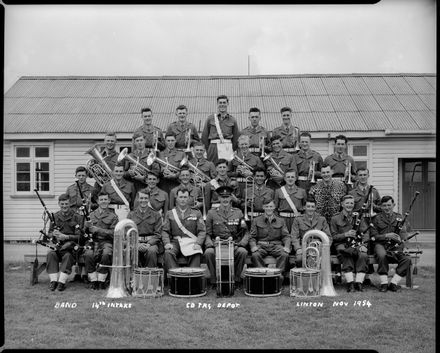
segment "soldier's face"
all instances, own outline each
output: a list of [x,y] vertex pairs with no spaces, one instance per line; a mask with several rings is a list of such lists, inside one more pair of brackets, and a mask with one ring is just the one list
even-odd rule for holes
[[146,208],[148,206],[149,200],[149,195],[144,193],[139,193],[138,202],[139,200],[139,206],[142,208]]
[[116,140],[115,136],[105,136],[104,140],[104,144],[105,144],[107,149],[109,150],[113,150],[115,148]]
[[147,185],[151,188],[157,187],[156,186],[158,182],[158,178],[156,176],[152,175],[148,175],[147,180]]
[[220,196],[219,199],[221,206],[225,207],[229,207],[231,199],[231,196]]
[[322,168],[321,171],[321,176],[324,181],[326,181],[330,180],[332,175],[332,171],[329,165],[328,167]]
[[249,116],[249,118],[250,122],[253,127],[257,127],[258,126],[261,119],[260,113],[258,112],[251,112]]
[[113,174],[115,178],[115,179],[120,180],[122,179],[124,172],[124,168],[122,166],[118,166],[114,168]]
[[265,175],[264,172],[257,172],[255,175],[255,182],[257,185],[261,185],[264,184],[265,179]]
[[357,174],[359,182],[362,184],[366,184],[368,180],[369,174],[366,170],[359,170]]
[[69,200],[62,200],[58,202],[60,209],[62,213],[66,213],[68,212],[70,208],[69,204]]
[[194,151],[196,158],[202,158],[204,154],[205,150],[206,149],[202,146],[196,146],[195,148],[194,146]]
[[188,204],[189,196],[188,192],[178,192],[176,201],[177,205],[183,208]]
[[274,140],[272,143],[272,147],[273,151],[278,152],[282,149],[282,145],[281,140]]
[[217,165],[216,169],[218,174],[222,176],[226,175],[227,171],[227,165],[223,163],[218,165]]
[[148,112],[143,112],[142,114],[142,118],[144,122],[144,124],[149,125],[153,124],[152,123],[152,121],[153,115],[151,111],[146,111]]
[[289,126],[291,122],[291,112],[287,111],[285,111],[281,114],[283,123],[285,126]]
[[274,214],[275,206],[274,202],[273,201],[267,204],[263,205],[263,209],[266,215],[268,216],[272,216]]
[[296,178],[296,174],[293,172],[288,172],[287,174],[286,172],[284,179],[287,185],[289,186],[293,186],[295,184]]
[[174,136],[167,136],[165,140],[165,142],[168,148],[170,149],[174,149],[176,141],[176,140]]
[[191,176],[190,171],[189,171],[186,170],[181,172],[179,177],[181,182],[184,184],[185,184],[189,183],[190,179]]
[[108,208],[109,203],[109,199],[108,195],[102,195],[98,197],[98,204],[101,209],[105,209]]
[[335,150],[337,153],[341,153],[345,151],[346,149],[346,145],[345,140],[338,139],[337,141],[336,139]]
[[316,204],[313,202],[306,202],[305,209],[305,213],[310,216],[312,216],[315,212],[316,208]]
[[381,204],[381,208],[384,213],[389,214],[392,212],[395,204],[394,203],[392,200],[388,200],[387,202],[384,202]]
[[304,150],[308,150],[310,147],[310,138],[306,136],[304,136],[300,138],[300,148]]
[[76,177],[81,185],[82,184],[85,182],[86,182],[87,175],[85,171],[80,171],[82,172],[78,172],[76,173]]
[[244,151],[248,151],[249,147],[249,143],[248,140],[243,140],[238,143],[238,148],[239,146],[240,150]]
[[186,121],[187,115],[187,111],[184,109],[179,109],[178,111],[177,109],[176,115],[178,119],[178,120],[180,123],[184,123]]
[[217,101],[218,111],[221,113],[227,112],[228,104],[228,100],[222,98]]
[[134,142],[136,149],[138,149],[142,150],[145,146],[145,140],[143,136],[139,136],[141,137],[137,137]]
[[354,206],[354,199],[347,199],[342,202],[342,207],[345,211],[350,212],[353,210]]

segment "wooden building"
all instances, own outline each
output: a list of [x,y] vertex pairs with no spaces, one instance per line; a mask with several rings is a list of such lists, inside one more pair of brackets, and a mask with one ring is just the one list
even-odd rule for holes
[[175,118],[175,107],[184,103],[189,109],[188,119],[201,130],[208,115],[216,111],[216,97],[224,93],[230,98],[229,112],[237,118],[240,128],[246,127],[249,108],[258,107],[262,112],[262,125],[271,130],[281,124],[280,108],[286,106],[292,107],[294,124],[312,134],[312,147],[325,157],[333,152],[333,137],[343,132],[349,139],[349,154],[353,155],[358,165],[366,165],[370,170],[370,182],[377,187],[382,195],[392,195],[397,203],[396,209],[404,213],[415,190],[422,192],[409,219],[414,229],[435,229],[436,135],[436,74],[349,74],[345,75],[302,75],[150,77],[22,77],[5,93],[3,173],[4,240],[28,240],[36,238],[42,225],[42,208],[32,189],[38,186],[50,211],[58,211],[57,198],[74,180],[74,169],[92,157],[84,152],[94,144],[102,141],[106,131],[116,131],[118,139],[118,150],[131,145],[132,132],[142,124],[140,109],[149,106],[153,111],[153,124],[164,130]]

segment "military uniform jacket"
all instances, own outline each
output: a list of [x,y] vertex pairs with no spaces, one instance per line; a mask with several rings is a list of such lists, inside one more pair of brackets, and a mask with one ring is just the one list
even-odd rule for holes
[[[184,158],[185,157],[185,153],[176,149],[171,150],[167,149],[164,150],[159,153],[159,158],[163,160],[163,161],[167,161],[168,159],[168,163],[174,166],[179,168],[179,166],[181,162]],[[163,175],[163,171],[167,168],[161,165],[161,172]]]
[[176,206],[175,202],[177,198],[177,191],[182,188],[185,188],[189,190],[189,197],[188,204],[191,208],[192,207],[194,206],[196,201],[198,201],[202,202],[202,195],[201,188],[188,183],[189,184],[185,186],[182,184],[172,189],[170,192],[169,198],[170,202],[170,206],[168,207],[172,208]]
[[[135,190],[132,182],[128,181],[123,178],[122,177],[119,181],[115,179],[114,180],[116,184],[123,194],[131,206],[135,196]],[[124,203],[117,193],[109,181],[102,186],[102,191],[108,194],[110,199],[110,203],[113,204],[123,205]]]
[[71,209],[64,215],[60,210],[54,214],[55,221],[54,225],[51,221],[48,232],[49,236],[53,236],[53,232],[56,226],[62,234],[69,235],[69,240],[77,242],[79,241],[79,236],[81,232],[82,223],[84,218],[73,210]]
[[167,129],[166,136],[168,133],[172,133],[176,135],[176,142],[175,147],[179,149],[186,149],[188,142],[187,143],[186,138],[189,128],[191,131],[191,144],[195,141],[200,141],[197,129],[193,124],[187,121],[182,125],[180,122],[176,121],[170,124]]
[[[255,171],[256,167],[265,169],[264,165],[259,157],[250,152],[247,153],[246,157],[243,157],[243,153],[241,151],[237,151],[237,156],[252,167]],[[237,171],[237,167],[241,164],[237,161],[234,158],[229,164],[228,169],[229,167],[228,176],[231,177],[243,177],[243,175]]]
[[[76,183],[75,183],[67,187],[66,194],[70,195],[69,196],[69,199],[70,207],[75,209],[75,210],[81,206],[82,205],[82,201],[78,187]],[[86,201],[91,194],[93,190],[93,186],[87,183],[80,184],[81,186],[81,190]]]
[[[366,185],[366,188],[362,191],[359,184],[358,184],[348,193],[354,197],[355,203],[353,211],[358,212],[360,211],[365,201],[368,191],[370,185]],[[378,213],[382,211],[379,205],[380,203],[380,198],[381,200],[379,193],[376,188],[373,187],[373,188],[369,197],[368,204],[368,213],[371,205],[370,201],[372,196],[373,200],[373,210]]]
[[[201,246],[204,244],[206,236],[206,229],[201,212],[199,210],[193,209],[188,207],[185,211],[183,215],[181,211],[177,206],[176,210],[179,218],[183,226],[190,232],[197,237],[196,243]],[[170,243],[172,239],[177,239],[178,236],[183,237],[188,237],[180,228],[174,218],[172,210],[169,210],[166,214],[162,230],[162,240],[165,245]]]
[[[307,198],[307,194],[305,190],[294,185],[292,189],[289,189],[286,184],[285,188],[288,194],[291,198],[298,212],[302,212],[304,208]],[[274,200],[276,209],[280,212],[293,212],[293,211],[280,188],[275,190],[275,196]]]
[[[219,198],[217,193],[214,188],[211,184],[207,184],[207,186],[209,186],[211,190],[210,195],[210,200],[211,204],[213,203],[217,203],[219,202]],[[226,179],[221,179],[218,175],[215,179],[216,179],[220,187],[221,186],[227,186],[234,187],[230,185],[232,180],[228,177],[224,178]],[[234,188],[233,195],[239,199],[241,198],[241,197],[239,188]]]
[[291,238],[288,231],[287,227],[283,218],[274,215],[271,221],[264,215],[259,216],[253,220],[251,227],[249,244],[251,249],[256,246],[259,241],[273,242],[276,244],[282,245],[285,247],[290,249],[291,243]]
[[263,144],[267,145],[269,138],[269,132],[263,127],[259,125],[255,128],[249,126],[245,128],[241,131],[240,135],[245,135],[249,136],[250,142],[249,146],[252,148],[259,148],[260,141],[260,137],[265,137],[265,143]]
[[321,166],[323,162],[322,156],[317,152],[313,150],[309,150],[305,152],[302,149],[293,155],[295,166],[297,170],[299,176],[308,176],[309,172],[310,164],[315,160],[315,179],[320,176],[320,172]]
[[145,144],[147,148],[154,148],[154,144],[153,135],[156,130],[158,134],[158,149],[162,151],[165,147],[164,139],[163,134],[161,129],[157,127],[152,125],[148,126],[143,124],[143,125],[139,126],[134,132],[134,134],[138,132],[142,132],[144,136],[145,140]]
[[293,248],[295,252],[301,248],[302,240],[306,232],[310,230],[318,230],[322,231],[327,234],[331,243],[332,239],[331,232],[328,223],[324,217],[315,212],[311,220],[308,215],[304,214],[300,216],[295,218],[292,224],[291,235]]
[[[263,212],[263,204],[267,203],[269,201],[274,199],[274,190],[271,189],[264,185],[260,186],[259,188],[256,183],[254,189],[250,185],[247,189],[247,199],[253,199],[254,211],[255,212]],[[243,208],[246,201],[246,200],[243,199],[242,206]],[[248,206],[248,210],[250,211],[250,209]]]
[[[273,152],[272,151],[271,156],[275,162],[279,165],[284,172],[289,169],[294,169],[296,172],[296,165],[294,162],[293,155],[292,155],[285,151],[282,150],[278,153]],[[271,162],[267,160],[265,163],[266,168],[270,168],[268,167],[271,166]]]
[[281,136],[281,140],[283,148],[291,148],[295,147],[298,142],[297,139],[297,133],[299,136],[299,131],[300,131],[298,127],[291,125],[287,129],[283,124],[282,126],[275,128],[272,132],[272,136],[278,135]]
[[[223,118],[219,116],[220,114],[216,113],[219,118],[219,123],[224,139],[231,139],[234,151],[237,147],[237,141],[239,134],[239,130],[238,125],[236,119],[232,115],[228,114]],[[210,140],[219,139],[219,137],[215,123],[214,116],[212,113],[207,119],[203,130],[201,139],[205,146],[207,151],[210,144]]]
[[[387,233],[393,233],[397,224],[398,219],[403,219],[402,215],[393,211],[389,216],[385,212],[381,212],[374,217],[372,222],[374,226],[371,228],[370,235],[375,238],[375,242],[382,243],[386,242],[385,235]],[[399,235],[403,241],[406,239],[408,235],[406,225],[404,225]]]
[[150,237],[148,241],[144,241],[140,238],[140,242],[144,242],[151,245],[157,245],[161,241],[162,221],[162,217],[160,213],[156,211],[149,207],[146,208],[145,212],[142,212],[140,207],[137,207],[134,211],[130,211],[127,216],[127,218],[133,220],[136,224],[138,229],[139,237],[143,237],[148,236]]
[[162,210],[164,216],[169,209],[169,198],[168,194],[164,191],[157,187],[153,188],[155,189],[150,190],[150,203],[153,209],[159,212]]
[[94,238],[101,242],[102,241],[113,243],[114,231],[115,227],[118,222],[118,217],[113,211],[109,209],[105,209],[100,212],[102,210],[99,208],[90,213],[90,220],[92,225],[99,229],[93,234]]
[[[331,235],[335,244],[343,243],[346,241],[345,232],[349,231],[349,230],[353,229],[355,220],[353,216],[348,214],[344,211],[340,212],[331,218],[330,227]],[[366,230],[367,226],[363,218],[360,225],[360,231],[362,232]],[[363,242],[369,240],[369,236],[367,232],[362,239]]]
[[353,181],[356,174],[356,167],[354,159],[350,156],[345,153],[343,153],[339,156],[338,154],[334,153],[324,158],[324,163],[330,165],[333,170],[333,177],[344,177],[345,173],[345,170],[348,163],[351,163],[351,169],[352,179]]
[[[213,247],[213,242],[217,236],[222,240],[227,240],[230,236],[238,246],[244,247],[248,244],[249,238],[249,233],[241,228],[240,222],[243,217],[242,211],[237,208],[231,207],[224,211],[220,208],[209,210],[206,221],[206,238],[205,247]],[[242,236],[240,234],[244,232],[246,233]]]
[[103,148],[102,148],[100,152],[103,157],[104,160],[111,170],[113,170],[114,167],[117,163],[117,159],[119,155],[117,151],[114,149],[109,152],[108,153],[105,147]]
[[[147,169],[156,173],[159,175],[160,171],[160,166],[157,162],[153,162],[152,166],[148,166],[147,161],[149,154],[148,150],[144,149],[141,153],[139,150],[134,150],[133,152],[129,154],[134,160],[138,161],[141,165]],[[124,169],[128,172],[125,172],[124,177],[129,180],[131,180],[131,176],[129,175],[128,170],[136,167],[136,164],[131,162],[131,161],[126,160],[125,164],[125,168]]]
[[204,158],[202,158],[198,160],[194,158],[190,160],[191,164],[192,164],[197,168],[207,175],[212,179],[217,175],[217,174],[214,163],[211,162]]
[[319,180],[316,184],[311,187],[309,193],[311,195],[315,197],[316,203],[316,212],[325,217],[328,222],[335,214],[339,212],[340,208],[340,204],[342,197],[346,195],[347,191],[346,185],[341,181],[335,180],[331,180],[331,184],[326,185],[323,180]]

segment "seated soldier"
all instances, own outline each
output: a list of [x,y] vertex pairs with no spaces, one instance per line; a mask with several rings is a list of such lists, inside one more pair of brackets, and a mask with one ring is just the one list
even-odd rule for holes
[[210,282],[213,289],[216,289],[216,271],[215,248],[217,244],[216,238],[218,237],[222,240],[226,240],[231,237],[234,242],[234,260],[235,288],[239,289],[241,286],[241,274],[243,270],[248,252],[245,247],[248,245],[249,236],[246,224],[243,218],[243,214],[241,209],[231,207],[233,189],[228,186],[220,186],[217,190],[220,203],[220,207],[211,209],[208,213],[206,223],[206,232],[205,251],[204,255],[210,274]]
[[[358,231],[355,229],[359,220],[352,212],[354,205],[354,198],[350,195],[345,195],[342,200],[342,211],[331,218],[330,228],[334,246],[339,262],[342,264],[341,268],[346,280],[347,286],[347,293],[355,290],[363,292],[362,286],[368,267],[368,263],[367,244],[369,239],[369,235],[366,231],[367,227],[366,222],[362,220],[358,227]],[[352,245],[351,239],[357,240],[358,235],[362,236],[358,243]],[[356,278],[353,278],[353,272],[356,272]]]
[[118,222],[118,217],[113,211],[108,208],[109,202],[109,195],[101,191],[98,197],[98,208],[90,214],[90,220],[84,222],[85,231],[92,235],[95,246],[91,249],[86,249],[84,254],[85,262],[85,269],[93,290],[105,289],[105,284],[109,271],[109,267],[100,267],[96,269],[97,264],[108,266],[112,265],[113,244],[114,232],[115,227]]
[[255,267],[265,267],[264,260],[265,256],[272,256],[276,258],[276,267],[281,270],[281,284],[283,282],[291,246],[291,238],[286,226],[284,219],[275,215],[275,205],[273,200],[269,200],[263,204],[264,214],[254,219],[251,226],[249,245],[252,253],[252,262]]
[[316,212],[316,202],[311,196],[306,200],[305,209],[303,214],[295,218],[293,222],[291,231],[293,254],[296,254],[295,263],[296,267],[302,267],[302,240],[306,232],[310,230],[318,230],[322,231],[327,234],[331,242],[331,234],[329,226],[325,218]]
[[247,213],[249,217],[253,218],[259,216],[264,212],[263,208],[263,204],[270,200],[274,200],[274,191],[270,188],[265,185],[266,175],[266,171],[261,168],[256,168],[254,172],[254,185],[248,183],[247,196],[245,191],[243,196],[242,205],[243,210],[245,206],[245,201],[247,204]]
[[[86,182],[87,178],[87,169],[83,166],[78,166],[75,171],[75,176],[79,183],[74,183],[67,188],[66,193],[69,197],[70,207],[76,212],[84,203],[87,207],[91,206],[91,195],[94,187]],[[84,198],[84,201],[81,197],[81,193],[78,189],[78,185],[80,187]]]
[[158,263],[157,259],[159,254],[164,253],[164,248],[161,240],[162,220],[161,214],[153,209],[150,205],[150,191],[147,187],[138,191],[137,200],[138,198],[138,206],[128,214],[127,218],[133,220],[137,225],[139,237],[138,251],[139,261],[139,266],[152,268],[157,267]]
[[187,261],[187,266],[192,267],[200,267],[202,248],[203,243],[205,242],[206,232],[205,224],[200,211],[189,207],[189,191],[186,189],[179,189],[177,192],[176,206],[166,214],[162,230],[162,239],[165,248],[164,263],[166,272],[170,269],[178,267],[177,260],[177,256],[184,256]]
[[[49,276],[50,282],[49,288],[52,292],[58,287],[58,291],[64,291],[66,287],[66,282],[68,277],[71,273],[74,262],[74,247],[79,240],[80,232],[80,228],[82,224],[82,216],[70,208],[69,197],[67,194],[61,194],[58,199],[58,203],[60,210],[54,214],[54,222],[50,223],[48,235],[59,247],[58,251],[52,250],[47,253],[47,266],[46,270]],[[61,267],[59,264],[61,261]]]
[[[398,235],[396,232],[398,224],[403,219],[402,215],[393,211],[395,205],[394,200],[391,196],[383,196],[381,199],[381,205],[382,211],[374,217],[372,222],[374,226],[371,231],[371,237],[373,241],[375,257],[378,263],[377,272],[380,278],[380,292],[386,292],[388,289],[395,292],[401,287],[398,284],[402,278],[406,276],[411,265],[411,258],[403,253],[403,243],[408,236],[405,224]],[[389,263],[397,263],[394,276],[388,285],[388,279]],[[400,244],[395,251],[388,250],[389,242],[392,244]]]

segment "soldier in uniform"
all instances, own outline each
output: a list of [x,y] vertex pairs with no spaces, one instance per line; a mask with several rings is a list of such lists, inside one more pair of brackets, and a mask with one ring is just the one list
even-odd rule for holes
[[237,157],[246,163],[248,166],[240,162],[235,158],[229,163],[229,167],[228,176],[236,178],[241,193],[243,192],[245,187],[246,181],[246,177],[253,177],[253,171],[257,168],[265,168],[260,158],[250,152],[249,145],[249,135],[240,135],[238,139],[238,143],[239,149],[235,152]]
[[265,185],[266,175],[265,169],[261,168],[255,168],[253,177],[255,182],[254,186],[248,184],[247,192],[247,196],[245,191],[243,195],[242,204],[242,209],[246,208],[245,207],[245,203],[247,203],[248,216],[252,218],[262,215],[264,211],[262,206],[269,201],[274,199],[274,190],[273,190]]
[[[185,153],[176,149],[175,147],[176,141],[176,136],[172,133],[166,133],[165,140],[166,146],[165,150],[159,153],[159,159],[160,159],[170,164],[172,167],[165,166],[161,165],[161,179],[158,186],[168,194],[172,188],[176,187],[179,183],[178,176],[179,178],[179,171],[182,161],[185,157]],[[172,168],[175,167],[176,169]]]
[[[378,190],[374,187],[372,188],[368,201],[366,199],[370,185],[368,184],[369,172],[368,168],[359,168],[357,171],[357,181],[353,189],[348,193],[353,196],[355,200],[354,212],[360,212],[364,204],[367,203],[367,207],[365,217],[369,218],[374,217],[375,213],[381,212],[380,201],[380,196]],[[371,210],[373,211],[373,215],[371,215]]]
[[[78,166],[75,171],[75,176],[79,183],[77,184],[76,182],[71,185],[67,187],[66,193],[69,197],[69,205],[76,213],[83,204],[87,204],[87,208],[91,203],[91,195],[94,187],[86,182],[87,176],[87,169],[83,166]],[[85,200],[81,199],[80,192],[78,188],[78,184],[83,195],[84,199]]]
[[296,170],[290,169],[285,172],[285,185],[275,190],[275,196],[274,198],[275,206],[278,212],[278,215],[284,219],[289,232],[290,233],[292,225],[294,218],[299,216],[303,211],[306,202],[307,194],[305,190],[296,186]]
[[[185,189],[181,189],[177,192],[176,207],[168,211],[165,217],[164,224],[162,230],[162,239],[165,248],[164,263],[166,271],[170,269],[178,267],[177,260],[177,256],[183,256],[183,252],[192,255],[184,256],[187,260],[187,266],[192,267],[200,267],[202,249],[206,236],[206,228],[200,211],[192,208],[188,205],[189,195],[189,191]],[[185,245],[185,249],[182,249],[179,238],[192,239]]]
[[231,237],[234,242],[234,262],[235,288],[239,289],[241,286],[241,274],[243,270],[248,252],[246,249],[249,239],[249,235],[246,224],[243,218],[243,214],[241,210],[231,206],[232,195],[233,189],[228,186],[223,186],[216,189],[220,200],[220,208],[212,209],[208,212],[206,223],[206,232],[205,251],[204,255],[210,274],[210,282],[214,290],[216,287],[216,272],[215,247],[217,244],[215,238],[218,237],[222,240],[226,240]]
[[[353,157],[346,153],[348,140],[346,136],[342,135],[335,136],[335,152],[324,159],[324,163],[330,165],[333,171],[333,179],[338,180],[344,181],[346,184],[348,180],[348,175],[347,171],[349,171],[352,184],[355,180],[356,176],[356,165]],[[351,191],[351,186],[347,183],[348,191]]]
[[156,126],[152,125],[153,114],[150,108],[141,108],[141,114],[143,121],[142,125],[135,129],[134,134],[141,132],[144,136],[145,142],[145,146],[147,149],[147,154],[151,152],[154,148],[156,143],[156,136],[157,138],[157,146],[159,150],[164,150],[165,146],[162,130]]
[[251,227],[249,244],[252,255],[252,262],[255,267],[265,267],[264,260],[265,256],[272,256],[276,258],[276,267],[281,270],[281,283],[283,283],[285,273],[291,247],[291,238],[286,226],[284,219],[275,215],[275,204],[273,200],[270,200],[263,205],[264,210],[264,214],[253,220]]
[[282,141],[280,135],[273,135],[270,140],[272,151],[269,155],[264,158],[264,162],[270,178],[267,185],[273,189],[279,188],[283,184],[284,180],[284,174],[286,170],[291,169],[295,170],[296,166],[294,162],[293,155],[287,152],[282,149]]
[[282,119],[282,125],[274,129],[272,133],[272,137],[276,135],[280,136],[283,150],[292,154],[297,152],[298,137],[300,133],[300,129],[292,124],[291,118],[292,116],[292,112],[291,108],[287,107],[283,107],[280,111]]
[[235,207],[239,207],[241,203],[241,196],[239,188],[237,182],[235,178],[231,178],[227,175],[228,167],[228,162],[224,159],[219,159],[216,163],[216,169],[217,175],[213,181],[205,186],[210,187],[210,194],[209,199],[211,204],[211,208],[216,208],[220,206],[220,202],[218,194],[217,189],[222,186],[227,186],[231,187],[233,191],[231,195],[232,203]]
[[208,160],[204,157],[206,150],[204,144],[200,142],[195,142],[193,146],[194,156],[194,158],[190,159],[190,163],[192,164],[201,171],[205,174],[212,179],[217,175],[216,169],[214,164],[213,162]]
[[224,140],[231,142],[234,151],[237,147],[237,142],[239,134],[239,130],[237,122],[235,118],[227,112],[229,101],[228,96],[222,95],[217,97],[217,106],[218,112],[209,116],[208,117],[205,123],[201,139],[204,144],[207,151],[207,159],[211,161],[215,164],[219,157],[218,156],[217,144],[222,142],[216,126],[215,117],[218,119],[219,126]]
[[308,197],[305,204],[304,213],[299,216],[294,218],[291,231],[293,254],[296,254],[295,263],[296,267],[302,267],[302,240],[306,232],[310,230],[319,230],[324,232],[329,238],[331,242],[331,238],[332,240],[330,229],[325,217],[319,215],[316,211],[316,202],[312,197]]
[[169,198],[168,194],[157,186],[159,182],[159,175],[151,171],[147,175],[147,184],[150,191],[150,199],[149,197],[150,206],[156,211],[160,212],[163,217],[169,209]]
[[160,213],[152,209],[149,204],[150,198],[150,191],[147,187],[138,191],[138,206],[128,214],[127,218],[133,220],[137,226],[139,235],[138,253],[139,259],[139,266],[152,268],[157,267],[158,263],[157,259],[159,254],[163,254],[164,250],[161,237],[162,225],[162,217]]
[[[399,234],[395,233],[396,227],[403,218],[402,215],[393,211],[395,205],[394,200],[391,196],[383,196],[381,199],[382,212],[377,214],[374,218],[372,222],[374,226],[371,230],[371,238],[374,239],[374,252],[378,265],[377,272],[380,278],[380,292],[385,292],[388,290],[395,292],[400,288],[399,283],[401,279],[407,275],[411,265],[411,258],[403,253],[403,242],[407,239],[408,235],[407,230],[404,224]],[[397,263],[394,276],[388,285],[388,279],[389,263]],[[397,251],[391,251],[387,250],[387,242],[402,244],[398,246]]]
[[[310,190],[312,177],[312,176],[308,174],[314,174],[315,184],[317,178],[320,178],[320,170],[323,163],[323,158],[319,153],[315,151],[310,148],[311,140],[311,136],[309,132],[302,132],[300,135],[300,139],[299,143],[300,149],[294,156],[294,162],[296,166],[298,173],[298,186],[304,189],[308,192]],[[309,173],[312,171],[313,169],[313,173]]]
[[[55,223],[50,223],[48,234],[49,237],[54,237],[61,247],[57,251],[53,250],[49,251],[46,258],[47,266],[46,270],[49,276],[50,283],[49,288],[52,292],[58,287],[58,291],[64,291],[66,287],[66,282],[68,277],[72,271],[72,267],[75,261],[73,253],[75,245],[79,242],[79,238],[82,224],[83,217],[70,208],[69,196],[66,194],[61,194],[58,199],[58,203],[60,210],[54,214]],[[59,264],[61,261],[61,267]]]
[[110,199],[110,203],[108,207],[114,210],[119,220],[127,219],[126,218],[128,214],[129,210],[133,208],[133,203],[135,195],[135,190],[133,184],[129,181],[123,178],[124,172],[124,167],[120,164],[115,164],[113,171],[113,180],[117,188],[116,190],[110,181],[104,184],[102,188],[102,192],[108,194]]
[[84,253],[85,263],[85,270],[87,274],[93,290],[105,289],[105,284],[109,271],[109,267],[100,267],[96,269],[98,263],[103,265],[112,266],[113,243],[114,231],[115,227],[118,222],[118,218],[116,214],[108,208],[110,200],[109,195],[101,191],[98,197],[98,208],[90,214],[90,219],[84,222],[85,231],[91,234],[95,244],[94,249],[86,249]]
[[[369,235],[366,231],[367,227],[364,219],[360,224],[359,229],[362,239],[362,244],[351,245],[348,239],[353,239],[357,237],[355,226],[356,220],[352,213],[354,205],[354,198],[350,195],[344,195],[342,202],[342,211],[331,218],[330,227],[333,242],[333,246],[339,261],[342,265],[342,269],[347,285],[347,293],[355,290],[363,292],[362,286],[368,267],[368,263],[367,244],[369,239]],[[352,276],[354,271],[357,277]]]
[[269,138],[269,133],[264,127],[260,125],[261,117],[261,113],[259,109],[255,107],[249,109],[249,118],[251,125],[245,128],[241,131],[241,135],[245,135],[249,136],[249,151],[256,156],[260,157],[262,152],[260,148],[260,139],[264,138],[263,149],[268,144]]
[[[170,134],[174,134],[176,138],[176,143],[175,145],[176,149],[185,152],[188,146],[188,142],[190,142],[190,147],[195,142],[200,140],[197,129],[193,123],[187,121],[188,108],[184,105],[179,105],[176,109],[176,114],[178,121],[172,122],[168,127],[166,131],[166,135]],[[188,136],[190,137],[190,141],[188,141]]]

